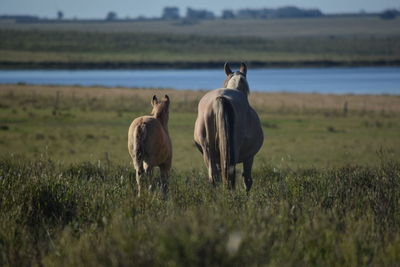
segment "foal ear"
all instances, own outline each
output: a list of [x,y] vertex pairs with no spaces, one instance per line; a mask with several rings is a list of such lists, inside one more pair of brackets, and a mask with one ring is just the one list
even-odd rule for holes
[[225,73],[227,76],[233,73],[230,67],[228,62],[226,62],[224,66],[224,69]]
[[245,76],[247,73],[247,65],[243,62],[242,61],[240,68],[240,72],[242,72]]
[[154,95],[151,102],[152,106],[154,106],[158,101],[157,97],[155,96],[157,95]]

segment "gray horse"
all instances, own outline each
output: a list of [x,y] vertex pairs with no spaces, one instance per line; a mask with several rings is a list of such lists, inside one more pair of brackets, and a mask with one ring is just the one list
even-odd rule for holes
[[196,145],[202,154],[205,164],[208,169],[209,180],[213,183],[221,179],[232,190],[235,186],[235,165],[238,163],[243,163],[243,179],[247,191],[249,191],[252,185],[251,171],[254,157],[261,147],[263,143],[263,134],[261,124],[257,114],[248,102],[249,86],[246,79],[247,67],[246,63],[241,63],[240,71],[234,72],[230,69],[229,64],[225,63],[224,69],[227,76],[224,84],[224,88],[217,89],[209,92],[200,100],[198,107],[198,114],[194,131],[194,138]]

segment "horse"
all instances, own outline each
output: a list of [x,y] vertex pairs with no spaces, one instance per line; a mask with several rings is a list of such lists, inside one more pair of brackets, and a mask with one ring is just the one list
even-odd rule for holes
[[204,163],[208,169],[208,176],[211,183],[214,184],[222,179],[223,183],[230,189],[235,189],[235,165],[239,163],[243,163],[243,171],[242,175],[245,188],[248,193],[253,183],[251,173],[254,157],[261,147],[264,139],[262,128],[258,115],[248,102],[248,95],[250,91],[248,83],[246,79],[247,71],[247,65],[242,62],[239,71],[233,72],[227,62],[224,66],[226,77],[222,88],[216,89],[209,92],[203,96],[198,105],[198,115],[195,123],[194,134],[194,138],[195,144],[203,156]]
[[166,196],[168,188],[168,175],[171,168],[172,156],[172,145],[168,130],[169,110],[170,100],[167,94],[161,101],[157,99],[156,95],[154,95],[151,101],[152,109],[151,116],[144,116],[136,118],[130,125],[128,133],[128,150],[133,162],[134,167],[136,171],[136,180],[138,188],[138,196],[140,196],[141,190],[141,181],[146,176],[150,181],[150,189],[152,186],[152,178],[153,168],[158,166],[160,168],[161,180],[161,187],[163,195]]

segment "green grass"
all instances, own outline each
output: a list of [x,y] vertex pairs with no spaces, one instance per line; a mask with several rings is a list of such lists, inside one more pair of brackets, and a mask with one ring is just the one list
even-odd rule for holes
[[[245,192],[238,174],[238,188],[232,192],[221,186],[214,187],[208,183],[201,156],[193,145],[193,127],[198,99],[205,93],[183,91],[15,85],[1,85],[0,91],[0,266],[229,266],[325,266],[392,266],[398,264],[400,252],[400,177],[399,96],[351,96],[276,94],[255,93],[250,95],[250,101],[260,114],[266,139],[263,148],[256,156],[253,172],[254,185],[249,195]],[[164,201],[158,188],[155,192],[144,191],[142,198],[137,198],[135,179],[127,149],[127,130],[132,119],[149,112],[151,96],[155,93],[171,96],[170,131],[174,148],[173,168],[169,181],[169,197]],[[348,112],[343,111],[343,102],[348,103]]]
[[[172,103],[169,126],[174,148],[174,168],[186,170],[203,166],[201,155],[194,146],[193,137],[193,127],[196,117],[198,102],[203,92],[176,91],[87,88],[12,86],[3,86],[0,102],[0,124],[4,129],[0,130],[0,147],[2,155],[21,154],[29,158],[36,158],[43,154],[62,163],[68,163],[107,161],[129,163],[130,158],[127,152],[127,129],[134,118],[142,115],[149,114],[151,107],[149,103],[153,92],[162,95],[166,93],[170,94]],[[400,122],[398,117],[400,97],[389,96],[381,98],[372,96],[345,96],[338,100],[333,96],[314,95],[304,96],[285,94],[278,100],[274,94],[260,94],[251,94],[251,99],[260,116],[265,136],[265,143],[258,155],[255,163],[257,167],[267,164],[291,168],[306,167],[330,167],[351,164],[375,165],[377,156],[375,152],[384,150],[393,158],[400,157]],[[350,109],[348,114],[344,115],[342,106],[331,101],[348,102]],[[303,102],[292,103],[292,100],[298,101],[303,98]],[[357,108],[359,104],[366,106]],[[320,102],[326,103],[321,107]]]
[[[399,20],[385,21],[374,18],[326,18],[322,19],[283,20],[228,21],[220,20],[204,22],[193,26],[180,26],[173,22],[157,22],[101,23],[106,30],[98,30],[92,23],[82,24],[76,23],[0,24],[0,68],[69,68],[152,67],[187,67],[199,65],[213,67],[222,62],[229,61],[246,61],[255,65],[271,66],[280,65],[284,66],[309,65],[350,65],[395,64],[400,60],[400,45]],[[272,33],[285,33],[284,36],[276,36]],[[235,32],[229,31],[236,28]]]
[[83,163],[63,167],[47,159],[30,161],[15,156],[0,160],[0,212],[0,263],[4,266],[29,266],[33,265],[56,266],[254,266],[264,265],[353,266],[392,266],[398,264],[400,248],[400,215],[398,207],[400,199],[400,164],[387,162],[383,157],[378,167],[366,167],[356,166],[319,170],[311,168],[293,171],[267,166],[254,170],[255,184],[249,196],[241,188],[232,193],[221,187],[214,188],[207,182],[205,173],[176,171],[171,175],[169,198],[163,202],[159,191],[136,198],[136,192],[132,185],[132,171],[126,166]]
[[[255,165],[271,164],[289,167],[320,166],[318,167],[337,166],[354,163],[365,164],[376,164],[376,151],[384,150],[394,157],[400,157],[400,146],[398,134],[400,126],[398,118],[390,118],[328,117],[321,115],[274,115],[262,114],[261,118],[264,126],[265,144],[259,154]],[[75,163],[86,159],[92,162],[108,160],[127,163],[130,159],[127,150],[127,130],[132,120],[136,117],[147,113],[83,111],[77,110],[64,111],[59,115],[52,115],[52,110],[19,109],[14,116],[12,110],[0,112],[0,120],[2,125],[9,128],[0,132],[2,139],[0,143],[1,154],[23,154],[30,158],[34,158],[44,154],[55,160],[64,163]],[[193,127],[195,119],[195,113],[177,113],[172,112],[169,125],[174,147],[174,167],[188,169],[203,166],[201,156],[193,144]]]
[[399,35],[400,19],[398,18],[391,20],[383,20],[376,16],[354,17],[350,16],[346,17],[300,18],[274,19],[222,20],[222,19],[199,21],[194,21],[190,24],[179,21],[115,21],[111,22],[103,21],[52,21],[48,23],[37,23],[33,22],[27,23],[15,23],[8,21],[0,21],[0,29],[44,31],[49,31],[66,32],[71,31],[88,32],[111,33],[145,33],[191,35],[212,36],[237,37],[257,37],[271,39],[293,38],[302,37],[300,38],[355,37],[386,37]]

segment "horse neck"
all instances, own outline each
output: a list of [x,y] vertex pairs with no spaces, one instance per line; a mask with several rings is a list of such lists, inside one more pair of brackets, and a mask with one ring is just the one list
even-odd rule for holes
[[244,81],[240,82],[240,80],[235,83],[237,84],[230,84],[229,82],[230,78],[227,78],[224,82],[224,88],[233,89],[240,91],[248,98],[249,90],[250,92],[249,87],[247,83],[247,81]]
[[240,87],[236,88],[228,88],[231,89],[237,90],[243,93],[246,99],[248,99],[249,90],[245,87],[241,88],[243,87]]
[[166,132],[169,133],[168,130],[168,114],[160,113],[162,114],[157,114],[154,116],[160,123],[163,127]]
[[248,98],[249,91],[248,90],[244,90],[239,89],[237,90],[241,91],[245,96],[247,100]]
[[249,90],[249,88],[247,82],[239,84],[237,88],[236,89],[242,92],[246,97],[247,98],[248,98]]

